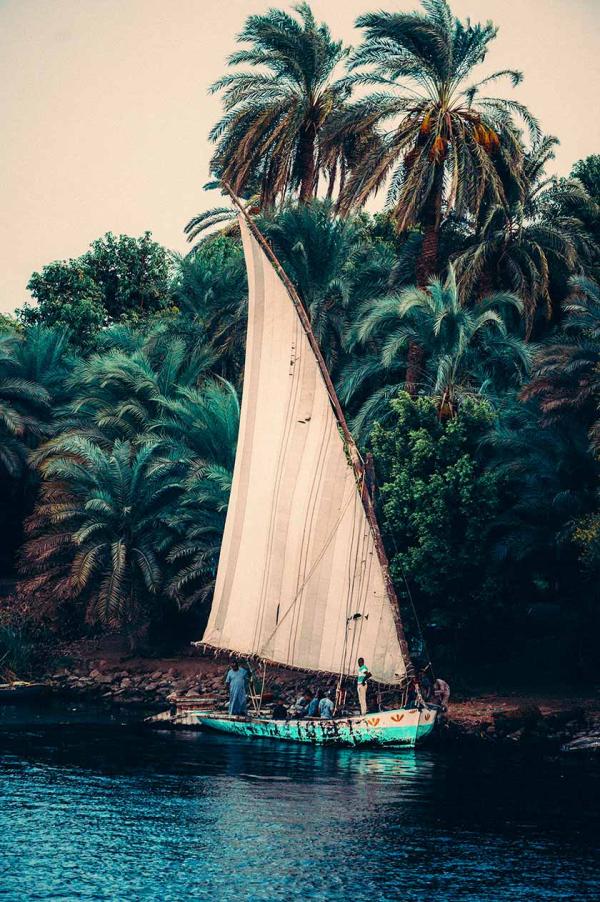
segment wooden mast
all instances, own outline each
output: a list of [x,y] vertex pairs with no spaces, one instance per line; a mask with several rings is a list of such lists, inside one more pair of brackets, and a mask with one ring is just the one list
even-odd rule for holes
[[367,484],[365,469],[360,453],[351,433],[320,348],[313,331],[308,315],[295,287],[285,272],[272,249],[228,183],[222,180],[222,185],[244,218],[250,230],[271,262],[284,285],[295,308],[308,341],[317,361],[335,416],[343,434],[360,492],[361,501],[373,536],[374,544],[382,572],[387,594],[391,603],[392,613],[398,639],[408,676],[411,675],[412,665],[400,612],[399,604],[389,569],[389,563],[379,528],[373,503]]

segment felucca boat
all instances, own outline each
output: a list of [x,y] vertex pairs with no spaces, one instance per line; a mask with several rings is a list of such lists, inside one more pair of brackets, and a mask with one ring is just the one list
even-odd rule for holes
[[249,283],[248,326],[240,426],[232,486],[211,611],[202,641],[196,644],[248,660],[309,671],[325,680],[338,676],[341,685],[354,674],[358,657],[363,657],[379,690],[396,693],[397,706],[360,715],[341,713],[331,719],[272,719],[262,703],[263,691],[256,691],[254,711],[246,716],[229,715],[189,700],[178,703],[173,721],[182,725],[200,726],[240,736],[356,746],[366,744],[413,746],[433,730],[437,710],[403,705],[412,668],[399,609],[360,454],[348,428],[326,366],[299,297],[258,229],[232,194],[238,209]]

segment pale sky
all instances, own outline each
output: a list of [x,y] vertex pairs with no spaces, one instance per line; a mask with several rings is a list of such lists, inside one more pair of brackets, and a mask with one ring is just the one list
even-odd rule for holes
[[[109,231],[137,236],[150,229],[157,241],[174,250],[186,250],[182,229],[193,214],[221,202],[218,192],[202,193],[212,149],[206,135],[219,116],[219,99],[207,94],[208,86],[225,71],[225,58],[235,47],[235,37],[247,15],[274,6],[290,8],[291,4],[269,0],[0,0],[0,121],[4,137],[0,149],[0,311],[11,311],[27,299],[26,284],[31,273],[52,260],[79,256],[91,241]],[[462,18],[491,19],[501,28],[484,69],[509,67],[524,70],[525,82],[513,93],[537,115],[545,131],[561,138],[554,170],[566,175],[575,160],[600,150],[600,131],[597,101],[600,90],[600,3],[593,0],[454,0],[453,11]],[[418,4],[412,0],[312,0],[316,18],[328,20],[334,36],[356,45],[360,35],[352,26],[358,14],[375,8],[414,10]]]

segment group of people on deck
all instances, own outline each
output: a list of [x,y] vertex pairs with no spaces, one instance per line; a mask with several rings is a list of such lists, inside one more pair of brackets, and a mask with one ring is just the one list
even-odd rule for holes
[[318,689],[315,694],[310,688],[306,688],[289,710],[280,702],[274,706],[272,714],[273,719],[284,719],[289,716],[294,719],[311,718],[331,719],[334,714],[335,705],[331,697],[334,693],[328,689]]
[[[334,690],[319,688],[315,693],[311,688],[306,688],[291,707],[287,708],[282,699],[275,699],[272,710],[272,717],[277,720],[311,718],[332,719],[336,710],[336,705],[332,699],[335,694]],[[438,678],[433,684],[424,671],[418,676],[413,677],[408,688],[406,700],[406,707],[421,707],[432,703],[443,711],[447,709],[450,693],[449,685],[443,680]],[[241,667],[237,661],[233,661],[226,675],[225,682],[229,690],[229,714],[243,716],[247,714],[248,685],[251,674],[250,668]],[[361,714],[366,715],[369,711],[367,697],[369,682],[372,675],[361,656],[357,663],[357,694]]]
[[[428,706],[434,706],[445,712],[447,708],[450,696],[450,688],[447,682],[438,677],[433,683],[426,669],[412,677],[408,683],[405,703],[407,708],[414,707],[422,708]],[[361,714],[366,715],[369,711],[367,696],[371,674],[362,656],[358,660],[357,683],[357,693]]]

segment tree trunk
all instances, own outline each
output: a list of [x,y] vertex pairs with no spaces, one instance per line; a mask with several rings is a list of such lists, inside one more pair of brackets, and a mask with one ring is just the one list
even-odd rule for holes
[[434,221],[429,221],[424,226],[423,240],[421,250],[416,267],[417,285],[421,288],[425,288],[430,280],[436,273],[438,260],[439,238],[439,228]]
[[[435,223],[431,221],[425,225],[421,252],[416,266],[417,286],[425,289],[429,280],[435,272],[437,265],[439,238],[439,230],[435,227]],[[422,377],[424,358],[424,350],[414,342],[410,342],[408,351],[405,387],[410,396],[414,398],[418,392],[418,387]]]
[[273,175],[272,171],[273,167],[271,162],[267,170],[263,175],[261,189],[260,208],[262,213],[268,211],[274,208],[275,204],[275,198],[273,188]]
[[300,203],[306,204],[312,200],[314,194],[316,170],[314,154],[316,133],[313,125],[309,124],[305,129],[300,139],[299,160],[301,176],[301,182],[299,199]]
[[410,342],[408,350],[405,383],[406,390],[411,397],[415,398],[418,392],[419,383],[421,379],[424,359],[424,351],[416,342]]
[[335,187],[335,183],[337,175],[337,162],[335,162],[330,170],[327,197],[328,200],[332,200]]
[[[417,287],[425,288],[428,282],[437,272],[443,181],[443,166],[437,165],[431,193],[424,206],[422,219],[423,235],[423,241],[420,254],[416,267]],[[405,386],[407,391],[412,398],[417,395],[419,384],[422,378],[424,355],[424,350],[412,341],[409,346]]]

